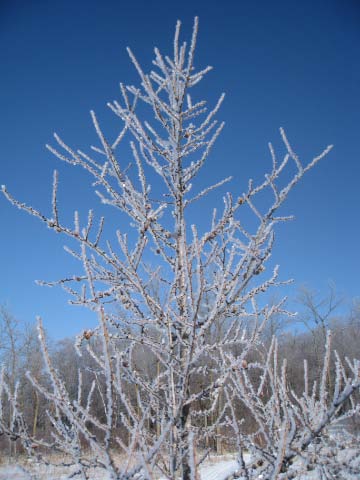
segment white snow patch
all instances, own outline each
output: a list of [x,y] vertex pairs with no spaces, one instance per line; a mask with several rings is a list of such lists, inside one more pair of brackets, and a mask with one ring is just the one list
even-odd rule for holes
[[22,467],[15,465],[11,466],[9,466],[1,468],[0,469],[0,480],[31,480],[31,478],[30,474],[25,471]]
[[215,464],[210,465],[206,465],[200,468],[200,474],[201,480],[225,480],[236,471],[238,470],[239,466],[237,461],[233,460],[231,461],[222,461]]
[[[36,470],[35,477],[33,470],[31,475],[19,465],[13,465],[12,466],[0,467],[0,480],[32,480],[35,478],[38,480],[62,480],[67,479],[70,472],[56,472],[52,469],[48,467],[44,469],[44,466],[39,466]],[[225,480],[235,472],[239,467],[237,461],[233,460],[222,460],[204,464],[200,469],[200,480]],[[94,480],[106,480],[109,478],[107,473],[99,470],[95,472],[91,477]]]

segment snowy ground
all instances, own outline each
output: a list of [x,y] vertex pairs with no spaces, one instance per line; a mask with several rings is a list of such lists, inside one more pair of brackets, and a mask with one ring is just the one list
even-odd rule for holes
[[[63,469],[47,466],[31,467],[31,473],[27,472],[23,467],[15,465],[14,466],[0,467],[0,480],[64,480],[68,479],[69,471],[65,474]],[[235,460],[218,458],[214,458],[213,461],[207,462],[204,466],[200,468],[200,480],[227,480],[238,468],[238,464]],[[315,471],[307,474],[299,475],[295,480],[319,480]],[[109,477],[101,471],[94,471],[91,476],[91,480],[108,480]]]
[[[69,474],[71,474],[71,470],[63,467],[59,467],[31,464],[23,466],[15,465],[0,466],[0,480],[65,480],[69,478]],[[205,462],[204,466],[200,467],[200,480],[226,480],[234,473],[238,470],[238,464],[231,455],[221,457],[213,457]],[[355,449],[346,449],[338,453],[337,458],[339,462],[339,466],[346,465],[351,463],[356,471],[360,471],[360,458],[356,454],[354,457]],[[301,473],[302,469],[298,461],[294,466],[296,469],[296,480],[317,480],[321,478],[319,472],[315,471]],[[91,473],[91,480],[109,480],[108,475],[101,470],[93,470]],[[349,474],[345,476],[340,477],[349,480],[359,480],[359,474]],[[249,458],[244,458],[247,463]]]
[[207,465],[204,465],[204,467],[200,468],[200,474],[201,480],[225,480],[231,475],[238,469],[238,463],[233,460],[227,460]]
[[[14,465],[0,467],[0,480],[64,480],[68,478],[69,472],[65,473],[60,472],[56,467],[44,466],[35,467],[31,468],[31,473],[27,472],[22,466]],[[214,459],[213,461],[207,462],[204,466],[200,468],[200,476],[201,480],[225,480],[238,469],[238,465],[235,460],[223,459]],[[102,472],[96,472],[91,476],[92,480],[106,480],[108,479],[107,475]],[[37,471],[35,474],[34,472],[35,468]]]

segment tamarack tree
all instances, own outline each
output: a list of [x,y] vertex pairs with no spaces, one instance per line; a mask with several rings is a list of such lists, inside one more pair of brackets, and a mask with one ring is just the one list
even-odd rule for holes
[[[114,141],[106,136],[95,113],[90,112],[99,142],[89,153],[74,149],[55,134],[56,147],[46,146],[57,158],[71,165],[81,167],[93,177],[95,190],[102,204],[111,206],[130,219],[126,230],[116,229],[116,242],[105,238],[104,218],[97,219],[91,209],[84,223],[75,210],[73,227],[62,222],[57,200],[58,172],[53,175],[52,212],[49,216],[17,200],[3,187],[3,193],[11,203],[41,220],[50,228],[78,242],[78,250],[66,248],[83,265],[83,274],[43,284],[61,286],[71,295],[71,303],[84,306],[96,313],[99,321],[96,328],[84,331],[76,338],[79,355],[87,351],[94,361],[94,381],[88,389],[83,388],[80,371],[77,397],[72,398],[50,359],[40,318],[38,324],[41,347],[50,383],[45,385],[30,375],[33,385],[51,404],[48,415],[53,427],[52,441],[36,438],[28,430],[17,402],[16,389],[9,389],[3,374],[0,393],[3,401],[7,398],[13,404],[11,425],[5,424],[0,412],[1,432],[21,439],[31,455],[35,446],[48,446],[65,452],[75,467],[74,473],[88,479],[90,467],[104,468],[112,479],[154,478],[159,475],[171,479],[196,480],[199,465],[206,456],[209,437],[231,430],[239,461],[239,474],[248,479],[257,477],[256,468],[243,457],[245,451],[262,458],[261,469],[266,478],[278,478],[334,418],[339,407],[359,386],[359,364],[355,362],[346,373],[339,360],[332,402],[322,380],[318,399],[315,388],[311,396],[306,385],[303,398],[291,397],[287,392],[285,366],[278,372],[275,340],[263,363],[249,363],[247,357],[258,348],[266,323],[273,315],[286,314],[283,300],[270,306],[266,302],[267,291],[284,283],[278,280],[278,266],[265,278],[265,266],[272,253],[275,226],[290,219],[277,213],[294,187],[329,151],[329,147],[304,165],[293,150],[282,128],[280,132],[285,152],[280,161],[270,143],[271,169],[259,185],[250,181],[245,192],[234,197],[227,192],[221,213],[213,209],[206,231],[200,231],[192,219],[190,206],[230,180],[226,179],[197,192],[193,185],[224,125],[215,118],[224,98],[223,93],[210,111],[205,100],[194,100],[191,91],[212,68],[196,69],[193,63],[199,22],[195,19],[190,46],[179,42],[180,22],[176,25],[172,59],[155,48],[154,71],[146,74],[129,48],[129,54],[140,78],[140,87],[120,85],[122,100],[107,104],[123,125]],[[242,420],[236,410],[241,402],[255,420],[256,428],[248,437],[242,431]],[[126,168],[119,160],[119,148],[131,136],[130,145],[135,168]],[[240,218],[244,208],[252,213],[256,221],[252,230],[246,229]],[[271,199],[265,210],[257,206],[256,197],[265,190],[271,193]],[[97,392],[102,398],[103,415],[94,415],[92,401]],[[152,121],[138,117],[136,108],[142,102],[152,113]],[[317,423],[307,418],[319,402]],[[137,360],[140,354],[152,368],[146,370]],[[260,373],[255,381],[248,373],[259,368]],[[355,413],[357,406],[353,404],[350,414]]]

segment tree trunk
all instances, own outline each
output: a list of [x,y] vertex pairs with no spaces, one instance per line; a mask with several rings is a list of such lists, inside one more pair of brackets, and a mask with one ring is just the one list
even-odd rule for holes
[[34,416],[32,434],[34,438],[36,436],[37,428],[38,417],[39,409],[39,395],[37,391],[35,389],[35,403]]
[[190,410],[190,404],[183,406],[181,414],[181,430],[182,452],[181,475],[181,480],[191,480],[191,474],[190,461],[189,454],[190,456],[189,441],[189,434],[187,426]]

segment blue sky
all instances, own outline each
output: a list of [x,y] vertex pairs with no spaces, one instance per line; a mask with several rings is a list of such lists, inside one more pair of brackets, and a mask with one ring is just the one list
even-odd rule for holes
[[[213,65],[215,69],[202,83],[200,93],[212,102],[224,90],[228,96],[218,117],[225,120],[226,127],[202,175],[206,184],[231,174],[235,178],[228,188],[235,194],[245,190],[249,176],[260,179],[269,166],[268,141],[280,146],[278,128],[283,125],[294,148],[305,161],[331,143],[335,146],[333,152],[293,191],[285,212],[295,214],[296,222],[280,226],[273,258],[281,265],[282,278],[294,277],[296,284],[288,293],[296,296],[296,285],[306,284],[324,293],[330,280],[336,284],[338,290],[351,298],[359,296],[358,274],[360,267],[359,241],[360,115],[360,65],[358,60],[360,43],[360,5],[356,0],[278,1],[133,1],[13,1],[0,5],[0,93],[1,123],[0,180],[18,199],[50,213],[52,172],[55,167],[60,171],[60,205],[63,218],[70,218],[73,210],[97,205],[89,186],[89,178],[84,174],[60,163],[43,146],[51,141],[54,130],[72,145],[84,149],[95,140],[88,111],[93,108],[112,133],[119,127],[105,106],[107,101],[119,98],[118,82],[132,83],[138,80],[124,48],[129,45],[146,68],[150,66],[153,45],[170,53],[175,20],[182,19],[184,35],[189,35],[194,15],[200,15],[200,27],[197,60],[199,66]],[[34,219],[17,210],[0,197],[1,251],[0,303],[5,303],[20,320],[32,323],[36,315],[41,315],[51,335],[58,337],[69,335],[89,325],[93,320],[88,312],[67,305],[67,296],[60,290],[35,286],[34,279],[52,280],[81,271],[63,250],[64,241]]]

